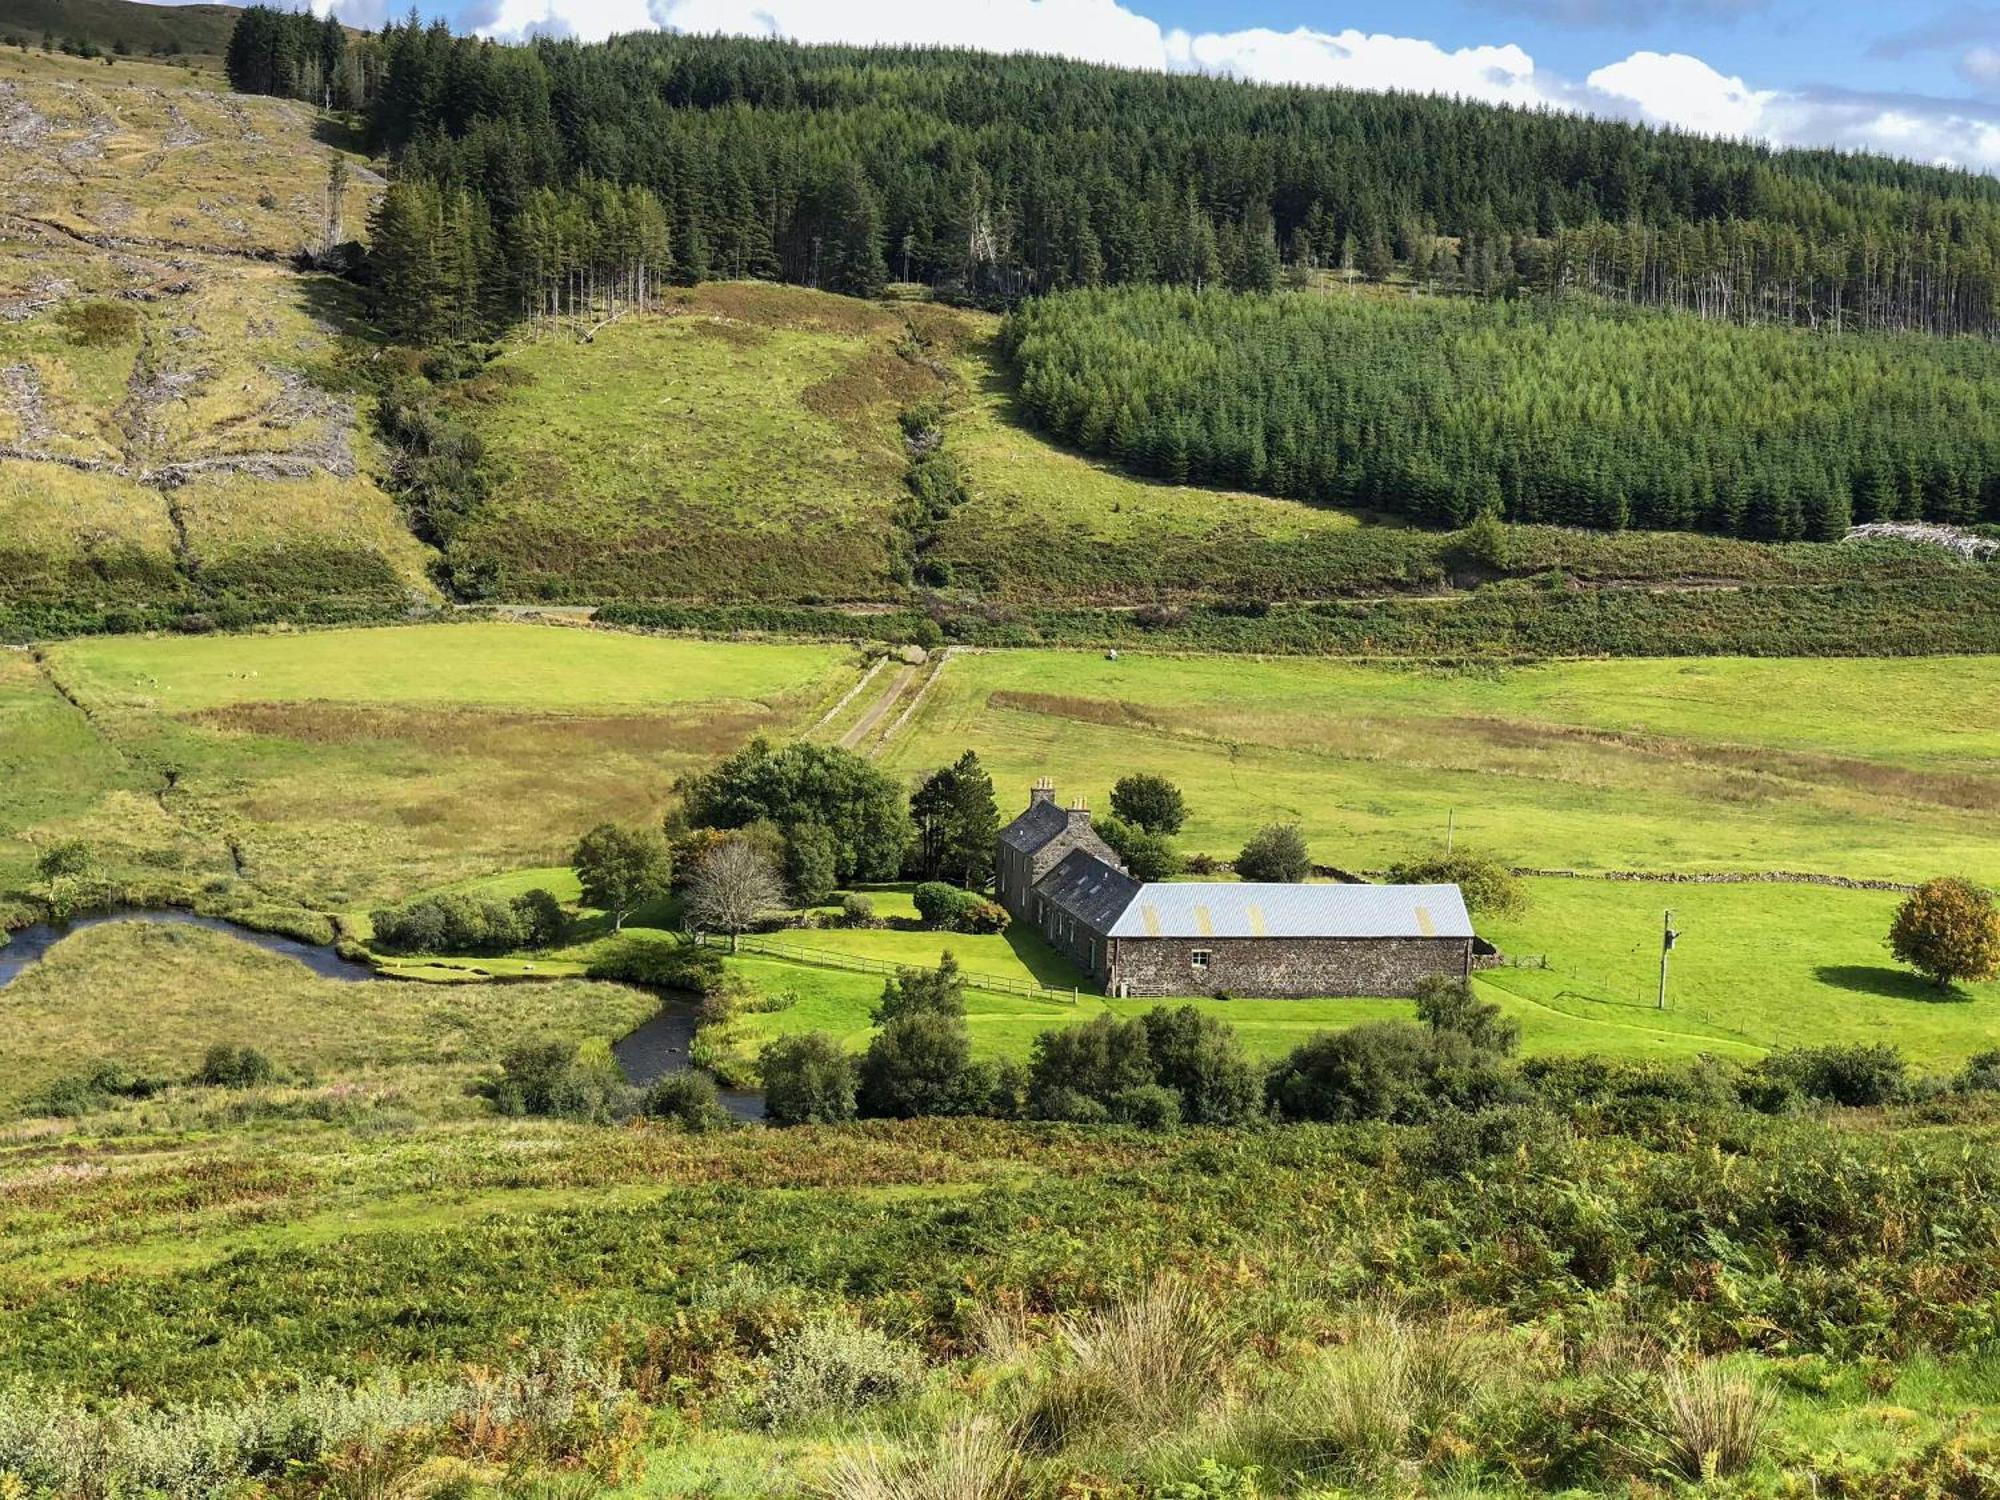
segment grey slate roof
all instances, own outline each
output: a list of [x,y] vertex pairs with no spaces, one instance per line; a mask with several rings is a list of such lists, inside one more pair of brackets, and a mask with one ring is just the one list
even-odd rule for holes
[[1068,827],[1068,815],[1051,801],[1036,801],[1005,827],[1000,834],[1001,842],[1025,854],[1033,854]]
[[1085,849],[1071,851],[1034,887],[1037,894],[1093,932],[1106,934],[1145,886]]
[[[1306,938],[1473,937],[1473,926],[1457,885],[1262,884],[1221,882],[1147,883],[1124,903],[1106,935],[1119,938],[1276,937]],[[1059,874],[1075,856],[1056,867]]]

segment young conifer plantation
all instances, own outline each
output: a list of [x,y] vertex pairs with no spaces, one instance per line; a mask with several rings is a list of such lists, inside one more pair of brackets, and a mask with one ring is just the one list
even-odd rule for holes
[[2000,518],[2000,355],[1989,343],[1880,335],[1831,337],[1783,327],[1718,327],[1680,315],[1571,303],[1246,295],[1131,287],[1039,298],[1014,311],[1005,331],[1026,409],[1053,436],[1161,479],[1393,510],[1431,525],[1458,526],[1489,510],[1513,520],[1606,529],[1703,530],[1769,540],[1838,540],[1853,522],[1917,519],[1960,524]]

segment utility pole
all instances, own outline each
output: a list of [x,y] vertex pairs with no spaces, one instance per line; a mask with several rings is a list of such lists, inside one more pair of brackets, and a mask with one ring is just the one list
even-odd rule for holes
[[1455,828],[1455,808],[1448,809],[1447,822],[1446,858],[1450,857],[1452,853]]
[[1669,908],[1664,914],[1657,1009],[1664,1012],[1667,1008],[1667,994],[1669,963],[1669,956],[1676,944],[1679,934],[1673,925],[1673,913]]

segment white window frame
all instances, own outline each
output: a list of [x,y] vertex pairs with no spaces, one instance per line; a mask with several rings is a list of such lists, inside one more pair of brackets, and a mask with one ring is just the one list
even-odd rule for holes
[[1193,949],[1190,954],[1191,967],[1197,971],[1206,972],[1212,967],[1213,950],[1203,949]]

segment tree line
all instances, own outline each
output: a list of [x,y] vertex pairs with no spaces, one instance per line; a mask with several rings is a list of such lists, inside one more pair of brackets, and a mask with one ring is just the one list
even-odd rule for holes
[[1787,152],[1614,122],[1413,95],[1324,90],[1114,70],[1060,59],[641,33],[590,46],[556,38],[503,46],[411,19],[366,36],[260,5],[240,17],[228,54],[234,85],[360,111],[372,148],[395,156],[399,172],[478,199],[495,234],[481,299],[492,317],[533,316],[540,273],[527,224],[534,193],[598,182],[647,190],[665,215],[674,277],[770,277],[868,295],[894,277],[970,300],[1005,301],[1061,288],[1135,282],[1266,290],[1285,278],[1443,278],[1490,295],[1525,286],[1596,288],[1721,316],[1990,332],[2000,286],[2000,184],[1977,174],[1828,151]]
[[1704,530],[1769,540],[1839,539],[1853,521],[1918,518],[1959,524],[2000,518],[2000,356],[1986,343],[1876,334],[1836,340],[1797,329],[1712,327],[1675,314],[1597,306],[1334,295],[1261,297],[1156,287],[1071,292],[1021,305],[1002,331],[1026,412],[1058,439],[1158,478],[1394,511],[1431,524],[1460,526],[1483,514],[1581,527]]

